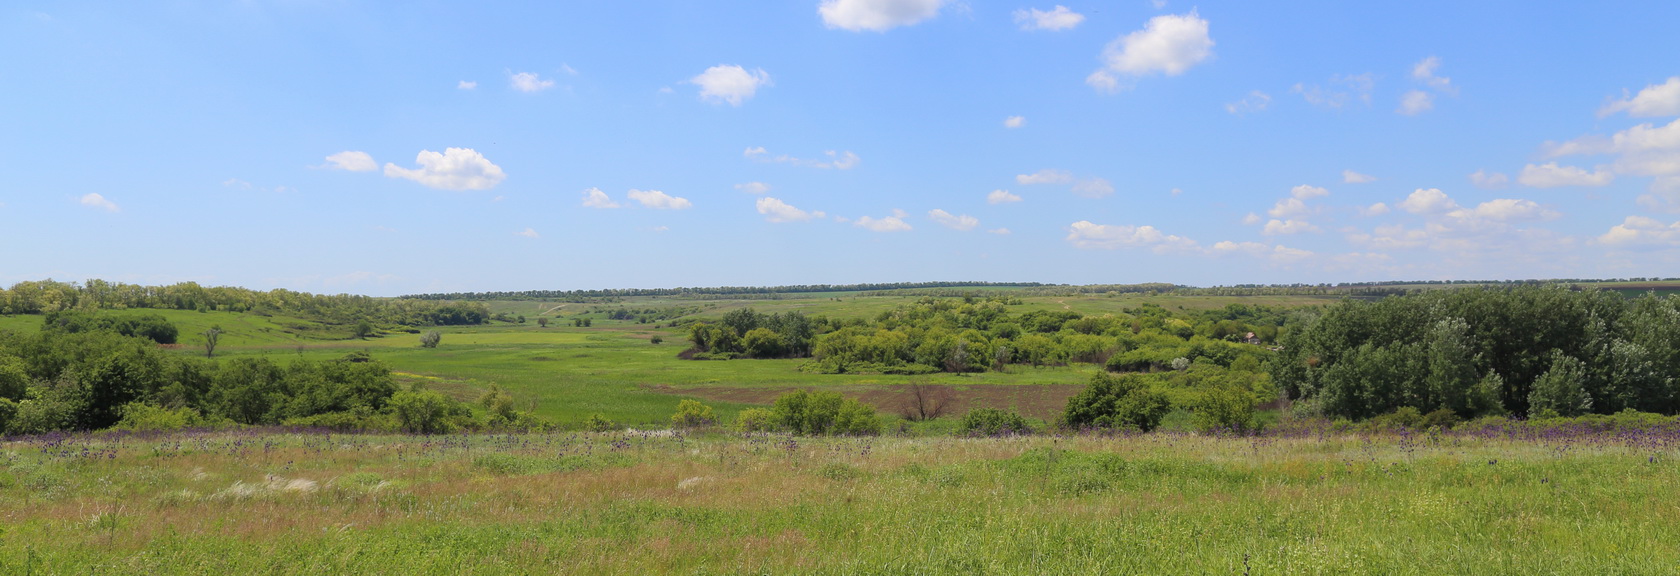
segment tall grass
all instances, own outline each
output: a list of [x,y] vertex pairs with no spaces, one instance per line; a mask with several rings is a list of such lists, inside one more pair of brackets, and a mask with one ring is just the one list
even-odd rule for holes
[[1677,444],[1668,434],[1580,433],[1526,437],[1499,434],[1363,435],[1317,431],[1265,437],[1223,437],[1182,434],[987,438],[807,438],[654,432],[417,436],[333,435],[250,430],[240,432],[71,436],[13,439],[0,446],[0,573],[194,574],[199,573],[611,573],[1018,574],[1022,573],[1277,574],[1658,574],[1680,570]]

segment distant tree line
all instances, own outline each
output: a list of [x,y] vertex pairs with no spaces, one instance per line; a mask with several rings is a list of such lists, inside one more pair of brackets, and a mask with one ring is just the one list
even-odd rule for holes
[[1289,397],[1327,416],[1360,420],[1405,409],[1428,413],[1444,409],[1459,417],[1507,414],[1532,417],[1614,413],[1626,410],[1672,414],[1680,411],[1680,298],[1646,296],[1629,299],[1609,290],[1579,290],[1556,285],[1430,291],[1371,302],[1348,300],[1327,308],[1300,310],[1279,337],[1282,348],[1269,373]]
[[65,311],[88,311],[126,309],[155,309],[248,312],[269,315],[290,315],[336,323],[353,323],[360,320],[389,325],[467,325],[485,323],[491,315],[483,303],[381,298],[346,294],[320,295],[280,289],[261,291],[226,286],[206,287],[190,282],[161,286],[146,286],[91,279],[79,284],[48,280],[20,282],[0,291],[0,314],[43,314]]
[[443,293],[408,295],[400,297],[405,299],[475,301],[484,300],[546,300],[583,302],[601,298],[652,297],[742,296],[826,292],[854,292],[907,289],[966,287],[1028,287],[1043,286],[1039,283],[971,282],[907,282],[834,285],[824,284],[757,287],[690,287],[647,289],[561,290],[537,290],[506,292]]

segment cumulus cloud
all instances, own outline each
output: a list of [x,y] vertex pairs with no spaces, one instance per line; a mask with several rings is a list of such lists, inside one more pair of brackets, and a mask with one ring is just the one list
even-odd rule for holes
[[1275,218],[1288,218],[1302,216],[1310,213],[1310,209],[1306,205],[1299,197],[1292,197],[1279,200],[1272,209],[1268,210],[1267,214]]
[[809,212],[797,208],[773,197],[766,197],[756,200],[756,208],[758,213],[766,216],[767,221],[777,223],[805,221],[814,218],[821,218],[825,215],[820,212]]
[[1344,170],[1342,174],[1344,183],[1350,183],[1355,184],[1375,182],[1378,179],[1376,177],[1351,170]]
[[1026,121],[1023,116],[1008,116],[1004,122],[1004,126],[1008,128],[1019,128],[1025,125]]
[[986,199],[988,204],[1000,204],[1018,202],[1022,200],[1021,197],[1006,190],[999,189],[988,193]]
[[412,180],[430,188],[452,190],[483,190],[493,188],[506,178],[501,168],[487,160],[483,155],[470,148],[448,148],[442,153],[424,150],[417,155],[416,162],[421,167],[413,169],[404,168],[388,162],[384,167],[384,176]]
[[1267,235],[1290,235],[1305,232],[1321,232],[1320,228],[1306,221],[1293,219],[1283,220],[1273,219],[1268,221],[1262,230],[1262,234]]
[[1435,56],[1430,56],[1415,64],[1410,75],[1413,79],[1426,85],[1433,89],[1447,93],[1454,93],[1456,89],[1451,84],[1451,79],[1446,77],[1436,75],[1435,71],[1440,65],[1440,59]]
[[1111,183],[1107,180],[1102,178],[1087,178],[1076,182],[1071,188],[1074,193],[1081,196],[1089,198],[1101,198],[1113,194],[1115,190]]
[[[555,85],[555,81],[549,80],[541,79],[538,74],[527,72],[522,72],[518,73],[510,73],[510,86],[516,90],[528,93],[533,93],[551,88]],[[476,83],[472,86],[476,87]]]
[[1257,214],[1253,213],[1249,213],[1243,218],[1242,222],[1247,225],[1252,225],[1257,224],[1263,219]]
[[1402,96],[1400,105],[1395,112],[1405,115],[1416,115],[1433,109],[1433,94],[1419,90],[1411,90]]
[[1325,86],[1297,83],[1291,88],[1292,93],[1300,94],[1310,105],[1334,109],[1341,109],[1355,100],[1368,106],[1371,102],[1371,95],[1374,89],[1375,77],[1371,72],[1357,75],[1333,75]]
[[1624,112],[1635,118],[1649,117],[1680,116],[1680,76],[1668,78],[1665,83],[1650,85],[1630,97],[1624,92],[1623,98],[1609,103],[1599,110],[1598,116],[1602,118],[1620,112]]
[[532,228],[528,227],[522,231],[513,233],[518,236],[535,239],[540,237],[539,233]]
[[1482,169],[1479,169],[1468,176],[1469,179],[1474,186],[1484,189],[1498,189],[1503,188],[1508,185],[1509,181],[1508,176],[1502,173],[1494,172],[1490,173]]
[[1014,11],[1013,16],[1015,22],[1024,30],[1049,30],[1053,31],[1069,29],[1077,26],[1086,18],[1082,15],[1077,13],[1064,6],[1058,5],[1049,11],[1043,11],[1035,8]]
[[1680,176],[1666,176],[1655,179],[1650,186],[1648,194],[1642,195],[1637,198],[1637,203],[1648,209],[1663,212],[1680,212]]
[[1292,197],[1303,200],[1313,198],[1326,196],[1330,194],[1327,189],[1303,184],[1296,186],[1291,189],[1291,193]]
[[1389,213],[1390,209],[1386,203],[1379,202],[1360,209],[1360,214],[1364,216],[1377,216]]
[[1064,171],[1052,169],[1044,169],[1032,174],[1022,174],[1015,177],[1017,182],[1024,185],[1045,184],[1064,184],[1073,182],[1074,178],[1071,173]]
[[738,107],[746,100],[752,98],[760,87],[772,85],[769,75],[762,69],[747,70],[739,65],[719,65],[711,67],[688,81],[700,87],[700,99],[716,103],[726,103]]
[[1272,97],[1264,92],[1258,90],[1254,90],[1237,102],[1225,104],[1225,108],[1228,113],[1239,115],[1243,115],[1252,112],[1257,112],[1262,111],[1268,108],[1271,101]]
[[941,209],[933,209],[928,214],[929,218],[940,224],[953,229],[964,231],[972,229],[980,224],[977,218],[967,215],[954,215]]
[[935,17],[948,0],[823,0],[818,10],[826,26],[856,32],[865,30],[883,32],[892,28],[912,25]]
[[1441,212],[1459,208],[1458,204],[1442,191],[1438,189],[1417,189],[1399,206],[1408,212],[1415,214],[1424,214]]
[[1007,228],[999,228],[987,230],[987,233],[1001,235],[1008,235],[1012,234],[1011,230]]
[[859,217],[853,225],[877,232],[884,232],[907,231],[912,230],[911,226],[902,219],[909,215],[901,210],[894,209],[892,216],[877,218],[867,216]]
[[1638,125],[1617,133],[1609,138],[1598,136],[1588,136],[1561,143],[1548,142],[1542,147],[1547,156],[1553,158],[1577,154],[1584,155],[1614,154],[1618,156],[1611,167],[1616,173],[1652,176],[1669,176],[1680,175],[1680,119],[1660,127],[1649,123]]
[[618,208],[621,206],[612,200],[608,195],[599,189],[593,187],[582,191],[582,205],[586,207],[607,209]]
[[1559,166],[1556,162],[1539,165],[1531,164],[1524,167],[1517,180],[1524,186],[1544,188],[1573,186],[1590,187],[1601,187],[1610,184],[1615,177],[1612,173],[1602,169],[1592,172],[1573,166]]
[[1479,219],[1500,222],[1543,220],[1556,219],[1561,214],[1547,209],[1532,201],[1520,199],[1495,199],[1480,204],[1474,209],[1459,209],[1448,213],[1449,217],[1465,220]]
[[1192,240],[1179,236],[1166,234],[1152,226],[1112,225],[1100,225],[1087,221],[1079,221],[1070,225],[1069,234],[1065,239],[1076,247],[1086,249],[1149,248],[1157,252],[1195,249],[1196,243]]
[[1187,14],[1158,16],[1149,20],[1144,29],[1120,37],[1108,44],[1102,55],[1104,66],[1087,78],[1087,83],[1101,91],[1113,92],[1119,89],[1118,75],[1136,77],[1159,73],[1169,76],[1180,75],[1192,67],[1212,57],[1214,42],[1209,35],[1209,23],[1193,10]]
[[458,82],[457,87],[460,90],[475,90],[477,87],[477,81],[469,81],[463,80]]
[[762,182],[754,181],[735,185],[734,188],[739,191],[751,194],[758,195],[764,194],[771,190],[771,186]]
[[98,193],[89,193],[78,199],[81,205],[109,212],[115,212],[119,211],[119,207],[115,204]]
[[678,210],[692,208],[692,203],[685,198],[672,196],[657,190],[647,190],[647,191],[632,189],[627,194],[629,198],[638,202],[643,206],[648,208],[666,210]]
[[1623,223],[1612,227],[1609,231],[1597,238],[1598,243],[1615,246],[1666,245],[1671,246],[1680,245],[1680,222],[1665,224],[1655,219],[1641,216],[1628,216]]
[[323,167],[333,169],[360,172],[378,170],[378,165],[368,153],[360,151],[343,151],[326,157],[327,164]]
[[800,166],[828,169],[848,170],[859,164],[861,160],[859,156],[850,151],[837,152],[832,150],[823,152],[826,159],[811,159],[799,158],[784,154],[772,156],[764,147],[749,147],[744,151],[743,156],[759,162],[784,163]]
[[1217,256],[1240,255],[1264,259],[1276,264],[1292,264],[1306,260],[1316,255],[1310,251],[1291,248],[1281,245],[1271,245],[1255,242],[1243,242],[1221,241],[1209,248],[1206,253]]

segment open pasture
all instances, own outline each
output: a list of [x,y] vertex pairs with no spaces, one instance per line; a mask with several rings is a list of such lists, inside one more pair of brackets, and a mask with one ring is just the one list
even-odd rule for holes
[[1673,430],[1510,435],[1482,432],[1366,436],[1315,431],[1233,438],[1179,434],[988,438],[823,438],[643,432],[410,437],[246,431],[129,436],[114,434],[18,438],[0,445],[0,572],[21,574],[422,573],[427,574],[620,573],[999,574],[1659,574],[1680,567],[1680,518],[1672,498],[1680,489],[1680,455]]

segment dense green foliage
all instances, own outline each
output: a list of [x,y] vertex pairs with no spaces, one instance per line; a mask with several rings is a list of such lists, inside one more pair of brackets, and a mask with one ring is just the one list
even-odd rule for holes
[[80,285],[49,280],[20,282],[7,289],[0,289],[0,314],[43,314],[69,310],[90,311],[116,309],[220,310],[266,314],[290,314],[352,325],[359,321],[390,325],[468,325],[484,323],[491,316],[484,304],[426,300],[378,298],[346,294],[320,295],[277,289],[265,292],[229,286],[204,287],[192,282],[161,286],[145,286],[90,279]]
[[1032,428],[1023,416],[1012,410],[1002,410],[994,408],[976,408],[965,414],[960,423],[959,429],[962,433],[970,435],[992,436],[1010,434],[1024,434],[1032,432]]
[[825,318],[811,318],[798,311],[781,314],[760,314],[749,307],[728,312],[717,324],[702,322],[689,325],[689,336],[694,348],[688,354],[698,358],[719,358],[724,359],[736,357],[763,358],[803,357],[810,355],[813,338],[820,332],[830,329],[833,325]]
[[1279,341],[1283,348],[1270,370],[1275,381],[1288,395],[1329,416],[1360,420],[1409,406],[1423,413],[1444,409],[1464,418],[1493,414],[1609,414],[1628,409],[1674,415],[1680,406],[1680,299],[1650,297],[1628,299],[1609,291],[1579,291],[1553,286],[1435,291],[1371,302],[1347,301],[1320,311],[1300,311]]
[[886,283],[835,285],[824,284],[759,287],[686,287],[655,289],[616,289],[563,291],[555,290],[536,290],[509,292],[444,293],[409,295],[401,298],[410,299],[466,301],[491,300],[549,300],[579,302],[597,299],[656,296],[661,297],[740,296],[834,292],[853,292],[912,289],[964,287],[1025,287],[1042,286],[1037,283],[954,282],[921,282],[917,283]]
[[882,424],[874,408],[836,392],[800,390],[782,395],[776,400],[772,410],[777,427],[788,432],[805,435],[871,435],[881,433]]
[[1147,378],[1130,374],[1116,376],[1098,372],[1084,391],[1068,399],[1063,417],[1064,425],[1074,428],[1093,428],[1126,429],[1147,432],[1156,428],[1171,409],[1170,401],[1165,394],[1152,388]]
[[43,321],[43,330],[70,333],[98,331],[111,331],[122,335],[143,337],[160,344],[173,344],[177,341],[178,329],[166,319],[156,314],[130,314],[124,315],[76,310],[61,310],[45,314]]

